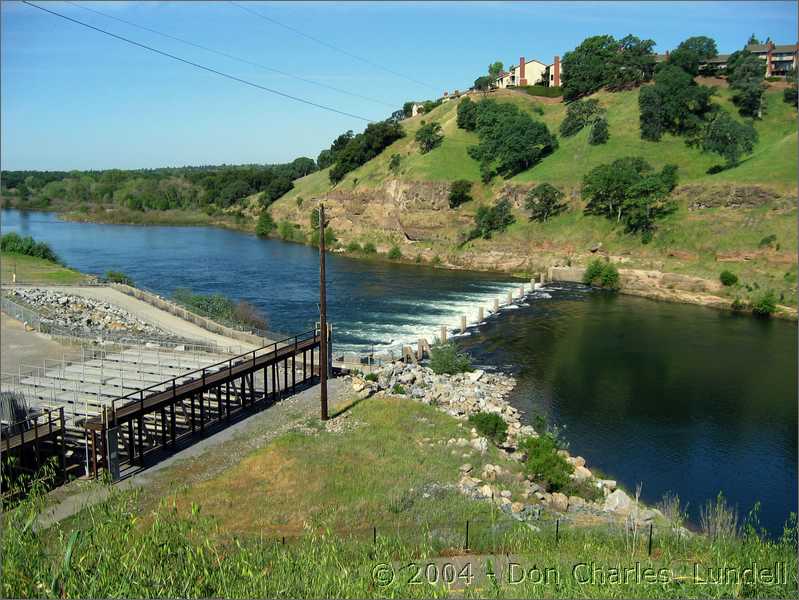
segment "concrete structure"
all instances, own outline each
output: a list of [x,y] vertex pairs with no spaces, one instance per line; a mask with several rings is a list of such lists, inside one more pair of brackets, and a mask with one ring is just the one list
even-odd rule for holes
[[411,116],[412,117],[414,117],[420,114],[424,114],[424,108],[423,104],[419,103],[415,103],[412,105]]

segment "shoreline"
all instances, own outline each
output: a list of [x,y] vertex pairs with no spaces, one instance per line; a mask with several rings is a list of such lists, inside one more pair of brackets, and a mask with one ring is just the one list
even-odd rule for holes
[[[755,316],[749,309],[736,310],[733,306],[734,301],[711,293],[719,289],[718,283],[698,277],[669,272],[639,269],[621,269],[622,278],[619,293],[647,298],[652,300],[702,306],[737,314]],[[129,221],[117,221],[99,218],[96,213],[85,215],[58,207],[50,209],[23,209],[5,206],[3,210],[9,209],[24,212],[55,212],[59,220],[72,222],[135,226],[216,227],[249,235],[255,235],[255,228],[225,220],[215,220],[208,215],[209,221],[204,223],[176,222],[161,222],[157,220]],[[478,273],[503,275],[513,280],[529,280],[532,273],[522,273],[517,270],[490,269],[454,264],[445,260],[433,265],[430,261],[419,262],[404,258],[393,260],[382,254],[365,255],[357,252],[348,252],[342,248],[338,251],[331,249],[329,253],[357,260]],[[567,267],[551,265],[546,267],[547,281],[580,283],[584,267]],[[780,305],[771,317],[783,320],[799,321],[798,307]],[[283,239],[273,233],[264,239],[307,245],[303,242]],[[677,287],[682,282],[684,287]],[[630,279],[638,280],[631,283]]]

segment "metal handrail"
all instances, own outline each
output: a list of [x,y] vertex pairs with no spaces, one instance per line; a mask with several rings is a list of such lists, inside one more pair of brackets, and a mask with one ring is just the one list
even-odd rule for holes
[[[309,334],[314,340],[317,336],[318,328],[313,329],[272,343],[220,362],[190,371],[122,396],[111,400],[111,418],[116,423],[116,403],[137,395],[141,410],[143,410],[144,399],[144,392],[154,390],[163,386],[168,388],[171,381],[173,399],[176,394],[177,379],[185,379],[197,373],[201,373],[204,388],[206,372],[227,363],[228,373],[232,374],[233,360],[239,365],[244,358],[252,355],[253,364],[257,353],[269,348],[276,354],[278,349],[278,345],[286,343],[292,339],[295,350],[301,337],[305,339]],[[157,390],[159,393],[164,390]]]

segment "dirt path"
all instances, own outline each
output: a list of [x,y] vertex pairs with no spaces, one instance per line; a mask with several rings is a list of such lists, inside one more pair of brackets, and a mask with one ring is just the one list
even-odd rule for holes
[[176,335],[191,340],[215,344],[224,347],[230,347],[234,353],[241,353],[254,349],[253,345],[209,331],[197,325],[136,298],[130,296],[110,287],[84,287],[62,286],[48,286],[48,289],[77,295],[107,302],[126,310],[142,320]]
[[17,374],[19,366],[41,366],[44,359],[61,360],[64,354],[72,354],[74,350],[51,340],[46,336],[34,331],[27,331],[22,323],[8,316],[4,313],[0,313],[0,369],[3,374]]
[[[41,514],[37,522],[37,528],[43,529],[74,515],[84,508],[102,501],[115,489],[123,490],[140,488],[143,494],[141,506],[154,508],[163,497],[180,486],[191,485],[211,478],[238,463],[252,451],[263,446],[292,428],[319,417],[320,397],[320,387],[316,385],[273,406],[206,437],[153,466],[129,477],[112,486],[83,481],[75,481],[50,493],[48,502],[51,506]],[[341,378],[329,381],[331,404],[348,398],[352,391]]]

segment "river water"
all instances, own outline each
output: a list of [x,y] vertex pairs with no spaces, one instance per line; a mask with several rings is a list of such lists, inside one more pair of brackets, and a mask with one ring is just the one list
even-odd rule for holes
[[[632,491],[641,482],[643,499],[654,503],[667,491],[678,493],[695,520],[701,505],[720,491],[744,514],[759,500],[761,524],[778,534],[789,513],[797,511],[797,324],[759,320],[698,307],[664,303],[589,290],[581,286],[552,285],[518,307],[503,311],[458,340],[480,365],[514,371],[519,382],[511,400],[529,418],[538,413],[564,428],[572,450]],[[152,227],[60,222],[54,214],[4,210],[0,216],[2,232],[15,231],[49,242],[66,263],[84,272],[100,275],[111,269],[124,271],[140,285],[168,296],[177,286],[203,293],[218,292],[252,302],[264,310],[273,330],[291,333],[307,330],[317,318],[318,254],[314,249],[214,228]],[[330,320],[334,323],[337,350],[379,350],[424,336],[431,340],[442,323],[455,328],[464,312],[474,313],[478,303],[486,306],[520,284],[502,276],[355,260],[330,254],[328,262]]]

